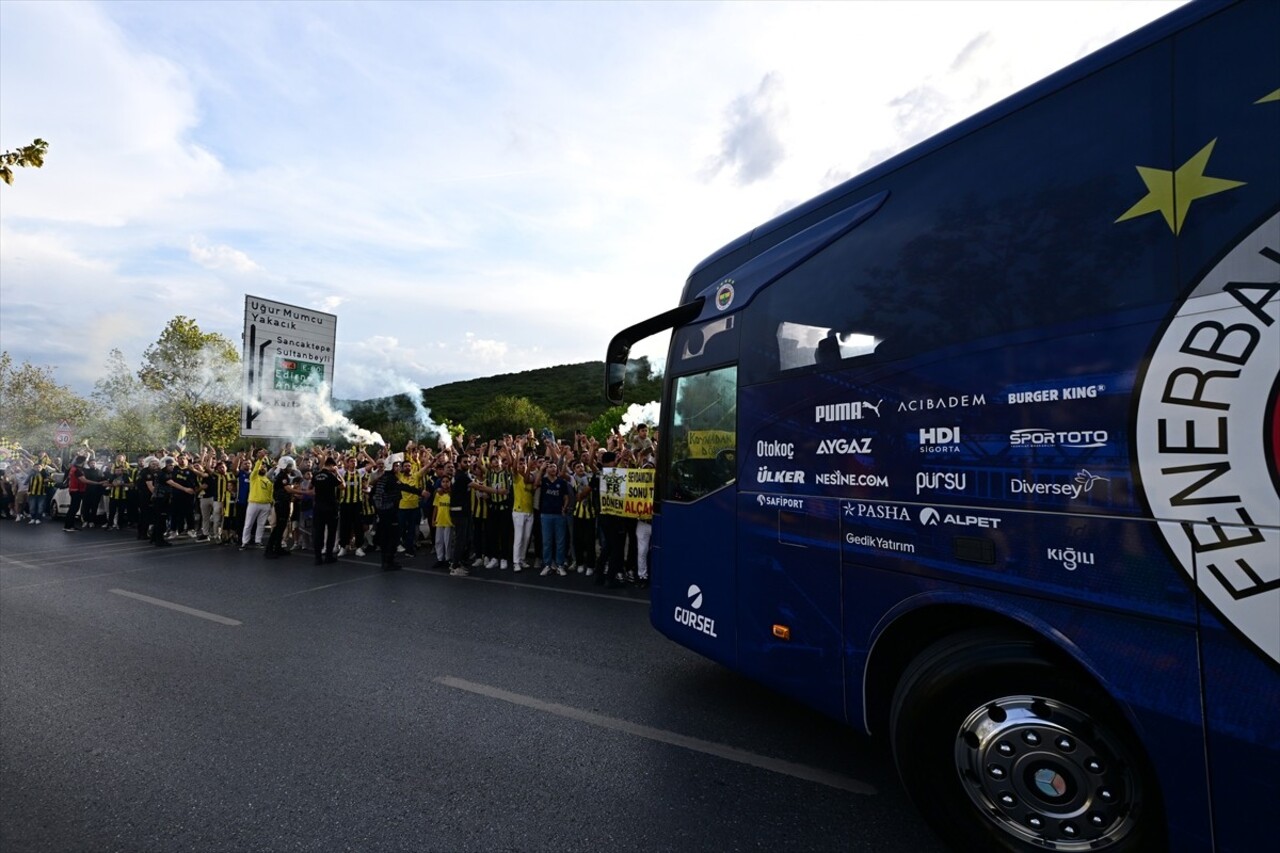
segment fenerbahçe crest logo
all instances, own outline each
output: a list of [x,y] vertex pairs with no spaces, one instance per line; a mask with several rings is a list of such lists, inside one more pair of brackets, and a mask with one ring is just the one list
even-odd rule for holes
[[1280,496],[1280,296],[1280,217],[1277,213],[1244,237],[1189,292],[1155,344],[1139,391],[1135,446],[1141,484],[1158,530],[1177,563],[1221,616],[1273,661],[1280,662]]

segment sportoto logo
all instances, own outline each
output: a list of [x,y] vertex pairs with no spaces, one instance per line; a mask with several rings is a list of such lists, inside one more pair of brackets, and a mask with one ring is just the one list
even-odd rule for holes
[[1271,660],[1280,662],[1280,568],[1280,469],[1280,280],[1280,218],[1277,214],[1243,237],[1188,294],[1156,342],[1137,393],[1136,453],[1139,479],[1152,516],[1165,522],[1155,526],[1177,564],[1212,606]]
[[687,596],[690,600],[690,608],[694,610],[699,610],[703,602],[703,595],[698,585],[694,584],[689,587]]

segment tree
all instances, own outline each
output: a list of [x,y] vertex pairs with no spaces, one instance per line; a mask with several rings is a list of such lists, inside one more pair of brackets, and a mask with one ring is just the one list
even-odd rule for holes
[[617,405],[608,409],[598,417],[584,430],[589,437],[593,438],[603,446],[606,444],[608,437],[622,422],[623,417],[629,407],[625,405]]
[[239,404],[240,356],[232,342],[220,334],[202,332],[193,319],[178,315],[169,321],[158,340],[145,351],[138,377],[144,386],[155,394],[180,430],[185,425],[187,438],[199,444],[228,445],[239,435]]
[[467,434],[487,439],[496,438],[504,434],[520,434],[532,426],[538,433],[544,428],[556,429],[547,412],[524,397],[496,396],[470,419],[467,428]]
[[107,375],[97,381],[92,396],[95,407],[93,431],[101,444],[117,451],[138,451],[154,449],[170,441],[176,433],[176,425],[163,419],[160,415],[157,395],[143,384],[127,364],[120,350],[112,349],[107,360]]
[[38,168],[43,166],[44,158],[48,148],[48,142],[38,138],[29,145],[19,148],[15,151],[7,151],[0,155],[0,178],[6,185],[12,185],[13,181],[12,166]]
[[0,352],[0,437],[19,442],[28,450],[53,447],[55,429],[60,420],[67,420],[76,426],[82,437],[91,409],[89,402],[77,395],[69,388],[57,383],[50,367],[33,365],[26,361],[16,367],[9,352]]

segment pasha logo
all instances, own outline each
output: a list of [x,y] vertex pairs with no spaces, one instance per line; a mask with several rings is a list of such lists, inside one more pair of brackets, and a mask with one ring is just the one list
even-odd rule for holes
[[674,609],[673,615],[676,622],[713,638],[718,638],[715,632],[715,620],[697,612],[703,605],[703,593],[698,585],[694,584],[688,587],[687,594],[688,608],[677,605]]
[[1280,376],[1280,213],[1244,235],[1187,294],[1153,346],[1137,390],[1136,451],[1140,485],[1152,517],[1172,522],[1154,526],[1191,584],[1265,656],[1280,664],[1280,560],[1280,471],[1275,467],[1280,456]]

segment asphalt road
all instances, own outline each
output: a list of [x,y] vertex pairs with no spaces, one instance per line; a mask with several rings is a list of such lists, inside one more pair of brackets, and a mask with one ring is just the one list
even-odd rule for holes
[[579,575],[561,578],[491,571],[457,579],[427,569],[423,551],[409,571],[382,573],[375,557],[316,567],[307,555],[265,562],[260,553],[185,541],[163,550],[135,540],[132,532],[80,531],[0,521],[0,851],[532,851],[769,850],[930,851],[942,849],[907,802],[885,757],[854,733],[669,642],[650,628],[642,590],[605,591]]

